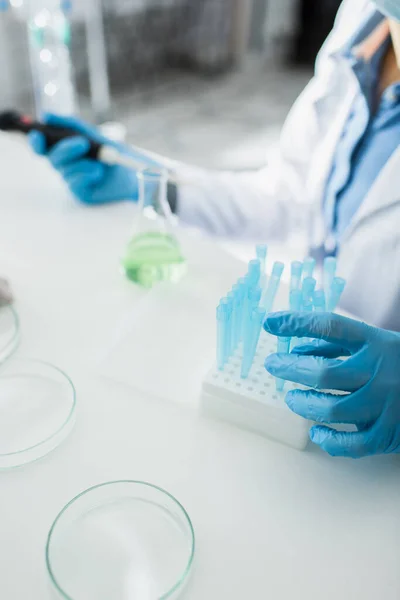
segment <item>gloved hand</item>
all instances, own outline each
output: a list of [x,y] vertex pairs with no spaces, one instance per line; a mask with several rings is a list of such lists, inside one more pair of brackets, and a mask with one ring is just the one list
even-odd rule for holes
[[[47,155],[53,167],[60,172],[74,195],[82,202],[88,204],[101,204],[129,199],[134,201],[138,200],[138,188],[136,172],[125,167],[117,166],[109,166],[95,160],[84,158],[89,146],[87,139],[79,133],[85,134],[97,141],[106,143],[142,161],[150,166],[156,164],[147,157],[144,157],[123,145],[109,140],[100,134],[98,130],[73,117],[69,118],[49,114],[44,119],[46,123],[63,127],[71,128],[77,130],[77,136],[63,140],[51,149]],[[29,140],[35,152],[41,155],[46,155],[46,148],[44,136],[36,131],[29,133]]]
[[[309,390],[295,390],[287,393],[286,402],[292,411],[305,418],[324,424],[313,427],[310,432],[311,440],[331,455],[358,458],[370,455],[400,452],[400,334],[372,327],[360,322],[329,313],[292,313],[284,312],[270,315],[265,324],[266,331],[275,335],[285,337],[311,337],[321,341],[312,340],[309,344],[295,347],[290,354],[273,354],[266,359],[265,367],[272,375],[313,388]],[[353,432],[338,432],[327,424],[354,424],[358,430]],[[317,390],[339,390],[349,393],[345,395],[336,395]]]

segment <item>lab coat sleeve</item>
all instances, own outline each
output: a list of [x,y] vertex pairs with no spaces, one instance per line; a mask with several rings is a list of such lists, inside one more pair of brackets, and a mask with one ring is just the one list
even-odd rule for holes
[[314,202],[308,190],[308,185],[314,157],[319,149],[323,134],[320,130],[315,102],[330,91],[327,82],[332,65],[328,55],[339,45],[352,34],[360,16],[369,2],[365,0],[345,0],[339,11],[335,26],[320,52],[316,65],[316,74],[295,103],[283,127],[278,149],[265,167],[256,172],[214,172],[176,164],[174,171],[178,180],[178,214],[182,222],[199,227],[213,234],[243,238],[276,239],[284,240],[291,231],[307,233],[312,215]]
[[221,236],[233,236],[243,238],[285,238],[289,232],[295,229],[305,231],[310,215],[310,203],[307,191],[307,181],[309,169],[318,141],[317,123],[314,115],[313,98],[316,81],[313,80],[295,104],[284,126],[279,146],[275,154],[264,168],[251,172],[219,172],[203,170],[183,165],[176,165],[174,169],[178,184],[178,214],[182,222],[192,226],[197,226],[213,234]]

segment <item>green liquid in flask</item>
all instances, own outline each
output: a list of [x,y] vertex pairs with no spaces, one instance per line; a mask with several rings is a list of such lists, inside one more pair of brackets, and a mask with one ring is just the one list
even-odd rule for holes
[[176,282],[186,273],[186,262],[181,252],[180,246],[176,239],[170,234],[161,232],[146,232],[138,234],[132,238],[126,250],[125,256],[122,261],[122,265],[128,279],[144,287],[149,288],[161,281],[167,281]]

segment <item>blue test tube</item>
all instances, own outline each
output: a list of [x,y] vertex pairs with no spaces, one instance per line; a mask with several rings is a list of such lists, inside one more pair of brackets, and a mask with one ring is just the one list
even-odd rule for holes
[[231,341],[232,325],[232,321],[233,303],[231,298],[227,297],[222,299],[220,304],[223,305],[226,312],[225,330],[224,341],[224,364],[228,361],[231,355]]
[[226,333],[228,318],[228,313],[226,303],[221,302],[217,308],[217,365],[218,369],[222,371],[226,362],[225,357],[225,345]]
[[244,347],[241,372],[241,376],[244,380],[248,377],[254,360],[265,316],[265,310],[259,307],[252,311],[250,322],[251,322],[251,326],[244,341]]
[[284,264],[280,262],[275,262],[273,268],[272,274],[267,287],[264,291],[261,301],[261,307],[265,309],[268,314],[271,311],[278,291],[281,279],[284,269]]
[[[313,310],[313,296],[315,289],[316,285],[316,281],[313,277],[308,277],[303,280],[302,289],[302,306],[301,310],[310,314]],[[300,338],[299,341],[300,344],[307,342],[307,338]]]
[[238,344],[242,339],[242,333],[244,316],[245,304],[245,297],[247,293],[247,283],[245,278],[240,278],[237,283],[238,289],[239,302],[239,306],[238,317],[236,325],[237,328],[236,333],[236,337]]
[[336,274],[337,262],[336,258],[332,257],[328,257],[324,259],[323,276],[323,284],[325,292],[327,303],[329,303],[329,296],[333,280]]
[[248,276],[250,280],[253,285],[258,285],[260,279],[261,273],[261,264],[260,260],[256,259],[252,260],[248,263]]
[[295,290],[300,289],[303,270],[303,263],[302,263],[298,261],[295,261],[291,263],[291,273],[290,286],[290,290]]
[[309,277],[313,277],[316,261],[313,257],[309,257],[305,259],[303,266],[303,277],[305,278]]
[[230,304],[230,311],[229,334],[229,344],[228,349],[230,358],[233,354],[235,349],[235,327],[237,308],[236,300],[236,296],[233,290],[226,295]]
[[233,349],[236,350],[239,342],[239,325],[241,321],[241,289],[238,283],[232,287],[232,292],[234,296],[234,300],[233,323],[233,333],[232,331],[233,339]]
[[248,310],[249,302],[248,296],[249,294],[249,289],[252,287],[257,287],[253,283],[248,273],[244,279],[244,292],[242,312],[241,335],[242,340],[244,340],[245,334],[249,325],[249,308]]
[[243,335],[243,339],[245,339],[248,331],[250,331],[252,327],[251,318],[254,309],[258,308],[260,301],[262,292],[261,288],[257,287],[249,287],[247,290],[247,301],[246,306],[247,316],[245,320],[245,329]]
[[268,249],[267,245],[260,244],[256,246],[256,254],[257,258],[260,262],[261,268],[260,286],[263,290],[265,288],[267,280],[266,271],[266,264]]
[[313,300],[314,308],[316,312],[325,312],[326,310],[326,301],[325,294],[324,290],[318,290],[314,292],[313,296]]
[[290,310],[294,312],[298,312],[301,311],[302,305],[302,294],[301,290],[295,289],[290,291],[290,298],[289,302],[290,306]]
[[[278,337],[277,344],[277,351],[278,353],[287,354],[289,353],[290,349],[291,338],[283,337]],[[285,384],[285,380],[278,378],[276,380],[276,390],[281,393],[284,389]]]
[[309,310],[309,306],[311,302],[311,311],[312,309],[312,299],[313,295],[316,285],[316,280],[311,277],[307,277],[303,279],[302,290],[302,309]]
[[330,290],[329,297],[327,305],[327,310],[330,312],[334,312],[336,308],[339,303],[344,290],[346,285],[346,280],[339,277],[335,277],[332,282]]

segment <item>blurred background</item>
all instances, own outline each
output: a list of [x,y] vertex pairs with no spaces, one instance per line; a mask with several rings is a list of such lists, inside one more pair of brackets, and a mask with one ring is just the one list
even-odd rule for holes
[[[52,16],[61,10],[69,29],[63,40],[68,60],[72,66],[73,81],[76,92],[76,111],[82,116],[98,124],[112,121],[123,125],[126,138],[129,142],[174,158],[212,168],[256,168],[265,163],[268,150],[274,147],[282,124],[292,103],[311,77],[316,54],[332,26],[341,0],[194,0],[0,0],[0,110],[11,107],[35,113],[35,67],[33,43],[32,32],[45,14]],[[52,56],[42,40],[41,59]],[[112,129],[122,136],[122,128]]]

